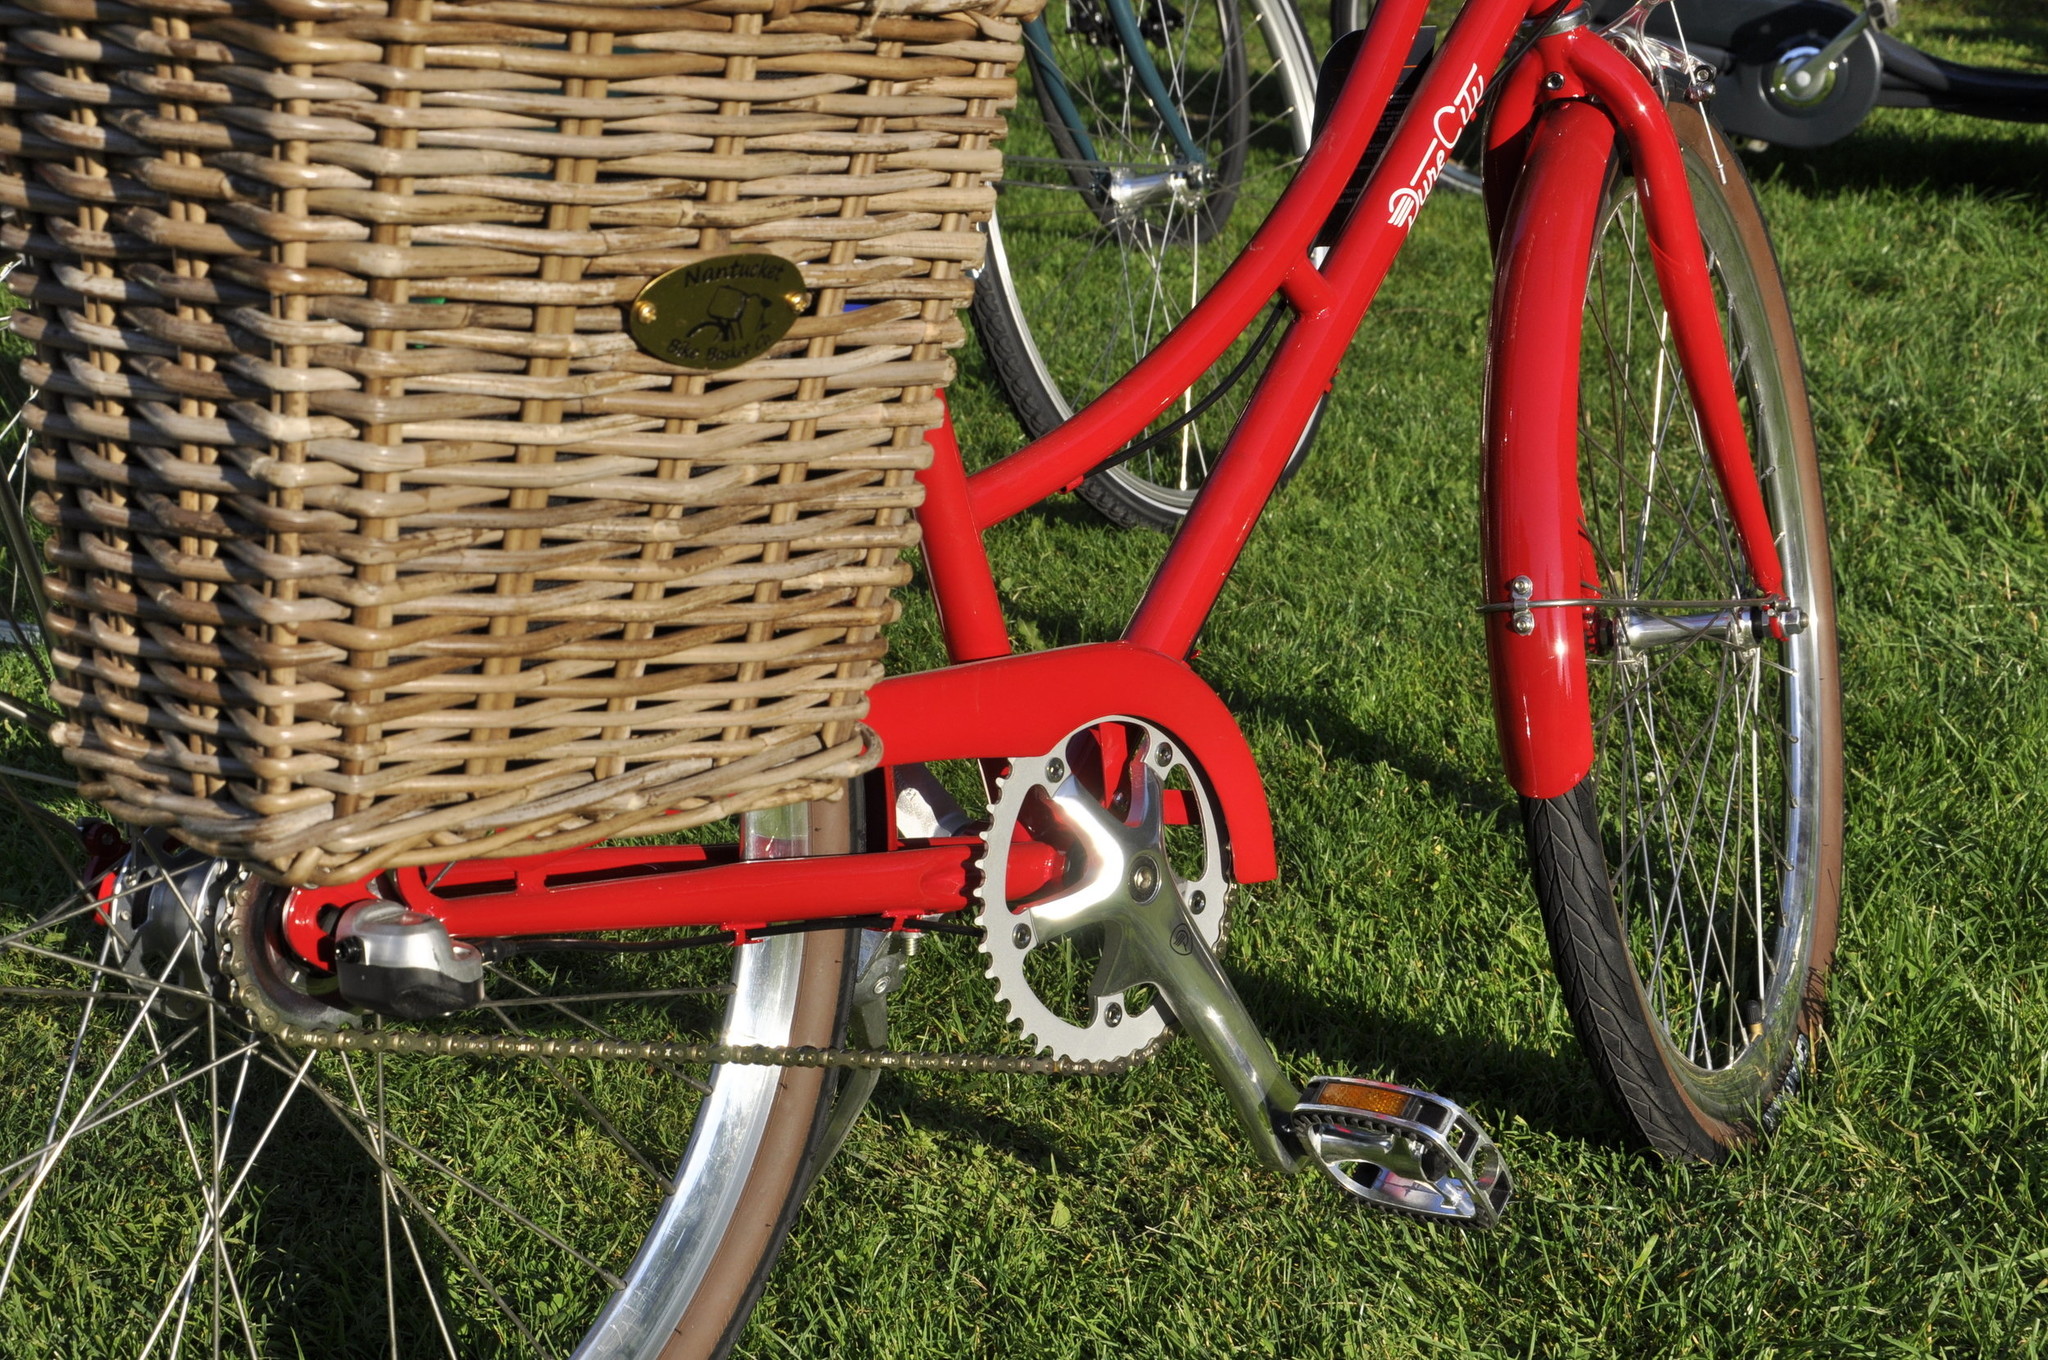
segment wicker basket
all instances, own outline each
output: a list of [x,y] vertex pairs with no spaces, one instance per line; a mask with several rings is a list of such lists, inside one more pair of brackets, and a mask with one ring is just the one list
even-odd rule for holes
[[[38,514],[48,524],[60,742],[92,799],[285,882],[334,884],[393,866],[536,852],[677,828],[829,792],[880,757],[861,720],[880,662],[937,410],[998,170],[997,140],[1029,0],[607,0],[18,0],[4,15],[0,199],[14,208],[0,243],[27,254],[14,328],[35,341]],[[687,372],[635,348],[624,312],[652,277],[734,251],[770,252],[799,263],[810,299],[786,338],[761,357],[714,375]]]

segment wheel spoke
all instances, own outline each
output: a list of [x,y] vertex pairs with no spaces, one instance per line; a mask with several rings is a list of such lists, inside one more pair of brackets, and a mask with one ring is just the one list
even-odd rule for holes
[[[1765,802],[1787,774],[1779,753],[1794,743],[1778,693],[1798,676],[1773,642],[1733,642],[1720,628],[1706,630],[1646,653],[1626,652],[1593,667],[1596,748],[1604,752],[1615,898],[1635,939],[1648,1006],[1686,1061],[1708,1069],[1738,1061],[1750,1045],[1740,1008],[1768,997],[1777,889],[1790,865]],[[1641,598],[1740,599],[1748,598],[1747,566],[1679,364],[1635,197],[1624,184],[1589,282],[1582,442],[1587,455],[1585,524],[1603,596],[1619,607]],[[1728,326],[1726,351],[1748,415],[1761,363],[1753,337],[1737,315]],[[1725,304],[1727,256],[1709,247],[1707,262]],[[1766,487],[1777,471],[1776,455],[1764,457]]]
[[[16,1259],[37,1197],[72,1140],[77,1136],[86,1116],[148,1018],[149,1007],[139,1007],[108,1060],[80,1102],[80,1108],[62,1135],[47,1143],[16,1205],[0,1228],[0,1237],[8,1240],[8,1256],[4,1268],[0,1268],[0,1295],[4,1295],[11,1281]],[[181,944],[164,966],[152,988],[152,994],[165,988],[161,978],[176,966],[188,945]],[[81,1047],[74,1045],[62,1089],[68,1091],[81,1054]],[[132,980],[134,975],[95,964],[101,972]]]
[[[617,1034],[580,1013],[571,1009],[562,1001],[549,997],[501,967],[488,965],[491,976],[519,989],[537,1004],[543,1005],[608,1041],[615,1041],[620,1038]],[[711,1087],[671,1064],[654,1064],[657,1068],[684,1081],[701,1094],[709,1094]]]
[[[93,975],[131,983],[144,980],[124,969],[103,963],[89,961],[74,955],[17,941],[10,948],[18,952],[42,958],[83,970]],[[170,983],[160,978],[149,979],[147,990],[139,994],[145,1005],[154,1003],[164,997],[175,997],[208,1005],[213,1004],[214,998],[204,992]]]
[[[166,1098],[182,1087],[206,1077],[217,1069],[254,1050],[257,1045],[252,1041],[243,1047],[231,1050],[174,1078],[136,1098],[97,1115],[81,1124],[73,1137],[79,1137],[115,1120],[126,1116],[153,1102]],[[195,1030],[177,1038],[139,1072],[107,1095],[106,1099],[115,1099],[167,1063],[180,1047],[197,1035]],[[54,1127],[42,1146],[0,1168],[0,1174],[15,1171],[38,1159],[57,1145]],[[22,1184],[24,1178],[19,1178],[6,1188],[10,1194]]]
[[[50,910],[20,911],[0,944],[4,996],[38,1025],[55,1004],[76,1007],[36,1041],[50,1048],[49,1107],[35,1109],[27,1147],[7,1149],[0,1194],[0,1294],[43,1287],[71,1215],[153,1141],[170,1170],[166,1191],[133,1215],[138,1230],[171,1229],[142,1278],[143,1307],[115,1316],[107,1344],[129,1357],[256,1356],[289,1353],[296,1282],[280,1290],[265,1233],[288,1230],[296,1188],[271,1182],[300,1172],[278,1149],[301,1140],[293,1111],[325,1109],[366,1182],[357,1241],[382,1263],[352,1286],[366,1314],[382,1294],[383,1323],[356,1342],[393,1356],[470,1354],[469,1328],[525,1355],[559,1354],[571,1348],[597,1303],[630,1287],[614,1256],[635,1241],[541,1193],[545,1165],[473,1142],[474,1130],[524,1107],[600,1138],[622,1211],[646,1225],[680,1181],[638,1122],[682,1094],[685,1112],[712,1089],[700,1070],[636,1065],[580,1071],[568,1060],[529,1061],[519,1081],[492,1083],[477,1107],[461,1059],[374,1059],[375,1072],[349,1055],[277,1048],[213,994],[224,984],[213,949],[253,906],[215,915],[217,902],[277,902],[275,897],[229,897],[212,865],[181,852],[152,865],[140,846],[113,902],[71,896]],[[734,984],[692,976],[715,955],[575,959],[546,974],[496,969],[501,996],[473,1013],[511,1035],[560,1023],[608,1040],[675,1028],[671,1013],[707,1002],[742,1003]],[[527,1298],[535,1270],[557,1270],[566,1286],[539,1312]],[[747,1000],[745,1032],[774,1034],[780,1012]],[[762,948],[803,953],[803,941],[778,939]],[[443,1141],[438,1130],[455,1115],[463,1137]],[[744,1160],[720,1178],[744,1185]],[[748,996],[778,996],[767,981]]]
[[[649,1178],[656,1187],[666,1187],[668,1177],[630,1140],[619,1131],[612,1119],[601,1110],[569,1075],[564,1064],[558,1059],[544,1058],[540,1062],[554,1081]],[[525,1035],[529,1032],[500,1012],[495,1017],[504,1028],[516,1035]],[[380,1088],[381,1092],[381,1057],[380,1053]]]
[[[206,1230],[212,1235],[213,1300],[213,1351],[219,1352],[219,1296],[223,1275],[233,1296],[249,1356],[255,1360],[258,1354],[239,1285],[225,1254],[221,1173],[247,1077],[253,1044],[236,1050],[241,1059],[226,1128],[219,1121],[218,1073],[222,1067],[213,1013],[209,1010],[206,1027],[209,1053],[215,1060],[205,1065],[210,1097],[206,1102],[211,1134],[210,1154],[202,1158],[183,1107],[177,1099],[167,1100],[196,1183],[203,1197]],[[144,1012],[150,1043],[160,1064],[171,1052],[162,1041],[154,1017]],[[180,1336],[189,1299],[181,1307]],[[170,1352],[175,1355],[179,1349],[175,1338]]]
[[182,1308],[180,1301],[187,1297],[200,1262],[210,1245],[214,1226],[239,1195],[249,1175],[297,1091],[305,1087],[305,1075],[317,1055],[317,1051],[309,1051],[297,1069],[292,1072],[290,1083],[243,1162],[234,1179],[216,1205],[210,1207],[208,1217],[177,1284],[142,1351],[143,1360],[147,1360],[170,1320],[173,1307],[179,1306],[182,1329]]

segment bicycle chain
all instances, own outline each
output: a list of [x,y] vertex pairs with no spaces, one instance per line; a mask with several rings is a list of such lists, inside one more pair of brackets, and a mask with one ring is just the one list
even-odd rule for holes
[[216,913],[216,953],[231,1002],[248,1013],[256,1028],[287,1045],[326,1051],[547,1060],[557,1058],[624,1062],[755,1065],[804,1068],[810,1067],[1067,1076],[1120,1075],[1152,1056],[1170,1034],[1134,1054],[1101,1061],[992,1054],[905,1050],[537,1038],[532,1036],[476,1033],[426,1034],[386,1030],[314,1029],[292,1023],[270,1001],[236,947],[233,925],[242,905],[231,890]]

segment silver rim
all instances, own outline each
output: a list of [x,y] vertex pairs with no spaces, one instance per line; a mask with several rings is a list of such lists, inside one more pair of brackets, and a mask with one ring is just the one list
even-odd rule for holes
[[[106,900],[79,893],[33,912],[18,902],[39,871],[14,853],[0,934],[0,982],[11,1088],[35,1094],[0,1111],[10,1148],[0,1166],[0,1351],[44,1353],[56,1337],[12,1330],[55,1325],[47,1301],[67,1299],[62,1330],[114,1355],[165,1356],[381,1355],[647,1357],[658,1354],[709,1269],[751,1170],[777,1094],[778,1068],[726,1067],[691,1071],[297,1052],[274,1044],[218,1000],[207,952],[226,925],[217,909],[241,879],[186,852],[157,848],[131,868]],[[451,1027],[644,1037],[673,1033],[688,1013],[732,1043],[788,1043],[805,941],[785,935],[697,962],[700,977],[667,976],[659,997],[635,974],[628,1002],[588,969],[494,966],[493,1007],[450,1020]],[[18,831],[57,849],[60,834],[8,779],[0,784]],[[152,897],[141,919],[177,923],[145,949],[140,932],[102,928],[94,914],[133,922],[137,902]]]
[[[1614,894],[1650,1020],[1694,1097],[1726,1117],[1750,1105],[1776,1077],[1796,1033],[1811,942],[1819,863],[1821,632],[1812,628],[1778,641],[1765,627],[1673,353],[1632,182],[1624,179],[1610,204],[1589,284],[1582,411],[1585,512],[1600,579],[1600,647],[1591,669],[1601,826]],[[1711,172],[1688,155],[1711,271],[1727,310],[1731,363],[1755,443],[1792,603],[1810,608],[1816,583],[1806,549],[1807,509],[1791,431],[1794,414],[1774,354],[1761,290]]]
[[[580,1360],[637,1360],[658,1355],[705,1277],[738,1204],[778,1091],[782,1069],[758,1066],[716,1067],[669,1197],[634,1260],[624,1282],[577,1351]],[[738,957],[722,1043],[778,1046],[789,1043],[803,949],[803,937],[787,934],[735,948]]]
[[[1314,66],[1298,16],[1282,0],[1261,0],[1251,8],[1264,42],[1246,34],[1251,134],[1237,200],[1211,237],[1189,229],[1198,207],[1162,198],[1119,227],[1105,225],[1067,172],[1028,90],[1012,113],[998,214],[1004,225],[990,222],[987,273],[994,277],[1023,348],[1030,380],[1063,420],[1133,368],[1188,311],[1229,264],[1285,186],[1309,143],[1314,106]],[[1144,97],[1110,48],[1084,54],[1100,59],[1100,70],[1087,69],[1078,57],[1069,76],[1104,163],[1128,166],[1133,173],[1157,170],[1175,159]],[[1224,401],[1159,447],[1106,474],[1132,496],[1176,516],[1190,506],[1243,402],[1242,393]],[[1202,104],[1217,82],[1200,78],[1198,44],[1184,42],[1164,49],[1163,79],[1200,114],[1197,127],[1214,126],[1228,110]],[[1214,0],[1186,6],[1186,31],[1215,36],[1244,20]],[[1161,422],[1187,410],[1201,396],[1199,387],[1182,398]],[[1056,30],[1054,43],[1064,63],[1070,54]],[[1229,368],[1235,350],[1215,367]]]

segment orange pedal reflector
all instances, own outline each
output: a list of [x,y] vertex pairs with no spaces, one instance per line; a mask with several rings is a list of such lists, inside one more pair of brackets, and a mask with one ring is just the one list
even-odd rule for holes
[[1330,1082],[1316,1094],[1317,1103],[1360,1110],[1392,1117],[1401,1117],[1407,1108],[1409,1097],[1405,1091],[1339,1082]]

